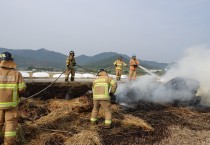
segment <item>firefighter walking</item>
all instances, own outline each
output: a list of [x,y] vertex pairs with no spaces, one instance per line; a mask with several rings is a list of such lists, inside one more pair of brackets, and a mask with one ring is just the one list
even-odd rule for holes
[[[91,115],[91,124],[96,124],[97,120],[97,118],[99,111],[99,110],[101,106],[105,113],[105,122],[104,127],[107,128],[111,128],[112,118],[111,108],[111,103],[110,101],[111,97],[115,92],[117,87],[117,83],[110,77],[109,77],[107,73],[104,69],[100,69],[97,75],[98,77],[94,80],[92,88],[93,92],[93,104],[94,106]],[[109,91],[110,89],[110,93]]]
[[71,51],[70,50],[69,55],[66,60],[66,69],[65,78],[65,82],[68,82],[69,76],[71,73],[71,81],[74,81],[75,73],[75,69],[74,68],[76,64],[76,61],[74,55],[75,57],[74,52],[75,51]]
[[130,60],[130,64],[129,62],[130,66],[129,73],[129,80],[135,80],[136,78],[136,70],[137,68],[140,64],[138,60],[137,60],[135,55],[134,54]]
[[13,60],[11,53],[7,52],[3,52],[5,53],[0,54],[0,61],[1,59],[0,66],[0,131],[1,139],[4,139],[4,145],[13,145],[16,143],[15,138],[16,138],[17,120],[18,114],[17,116],[18,110],[18,105],[20,101],[20,100],[19,96],[25,91],[26,87],[26,85],[23,79],[21,74],[16,70],[15,71],[16,65],[16,64]]
[[116,76],[116,80],[119,81],[121,80],[122,71],[122,67],[125,66],[127,66],[126,62],[125,64],[124,61],[122,59],[121,55],[113,64],[115,65]]

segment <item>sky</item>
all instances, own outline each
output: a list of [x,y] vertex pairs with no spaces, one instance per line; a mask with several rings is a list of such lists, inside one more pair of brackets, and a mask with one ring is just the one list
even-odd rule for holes
[[90,56],[103,52],[115,52],[132,56],[134,53],[138,59],[162,62],[177,62],[183,55],[187,48],[203,45],[210,46],[210,0],[0,0],[0,47],[14,49],[31,49],[36,50],[42,48],[62,53],[67,55],[71,49],[75,51],[76,56],[84,54]]

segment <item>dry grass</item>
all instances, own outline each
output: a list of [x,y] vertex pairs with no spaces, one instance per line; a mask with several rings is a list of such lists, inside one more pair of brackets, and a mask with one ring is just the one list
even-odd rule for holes
[[209,130],[197,131],[186,128],[181,128],[177,126],[169,126],[168,128],[170,133],[171,133],[170,137],[164,139],[160,142],[153,145],[156,145],[189,145],[209,145],[210,143],[210,135],[209,137],[210,132]]
[[162,145],[168,144],[171,145],[185,145],[189,144],[202,145],[206,145],[210,144],[210,140],[209,136],[210,132],[210,113],[202,113],[186,108],[180,108],[155,104],[143,103],[138,106],[137,110],[129,111],[123,110],[119,105],[115,104],[111,106],[113,113],[113,128],[108,130],[103,128],[104,119],[104,112],[101,108],[99,115],[99,124],[93,128],[89,126],[92,103],[91,99],[84,95],[84,96],[75,99],[69,100],[55,99],[45,100],[30,99],[20,105],[20,111],[21,115],[20,120],[21,125],[18,132],[18,145],[64,145],[62,144],[71,145],[90,145],[97,144],[95,145],[110,144],[135,144]]
[[78,99],[69,100],[57,99],[53,99],[49,100],[49,108],[52,112],[53,111],[57,109],[63,109],[61,110],[65,109],[68,110],[72,110],[72,108],[76,106],[80,106],[81,104]]
[[125,114],[124,117],[123,121],[122,119],[122,124],[127,125],[133,125],[141,128],[147,131],[154,131],[154,128],[142,119],[139,118],[131,115],[129,114]]
[[66,140],[64,144],[67,145],[101,145],[103,144],[101,139],[99,135],[96,131],[82,130],[84,131],[82,131],[78,134],[76,134],[72,137]]
[[56,145],[63,145],[63,144],[67,137],[59,133],[45,133],[47,132],[39,134],[36,138],[32,140],[28,143],[26,144],[29,145],[53,145],[51,144]]
[[43,117],[37,120],[36,121],[34,124],[35,125],[50,124],[51,124],[57,120],[58,118],[62,118],[64,119],[68,116],[70,116],[69,112],[70,114],[69,110],[63,109],[58,109],[56,110],[55,110],[47,115],[48,116],[43,116]]

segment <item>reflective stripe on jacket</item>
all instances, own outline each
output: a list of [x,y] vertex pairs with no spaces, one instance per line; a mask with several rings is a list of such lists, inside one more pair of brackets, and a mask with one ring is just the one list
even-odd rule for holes
[[9,132],[5,132],[4,135],[6,137],[12,137],[16,136],[17,132],[15,131],[11,131]]
[[110,100],[109,89],[111,93],[115,93],[117,86],[117,84],[111,77],[107,76],[99,76],[93,83],[93,88],[92,86],[93,94],[93,100]]
[[0,68],[0,109],[7,109],[15,107],[19,104],[20,99],[19,98],[19,93],[24,91],[26,87],[26,85],[23,79],[21,74],[17,71],[13,69],[4,68]]
[[119,60],[116,60],[113,64],[117,67],[114,69],[122,70],[122,66],[127,66],[124,62],[118,59]]

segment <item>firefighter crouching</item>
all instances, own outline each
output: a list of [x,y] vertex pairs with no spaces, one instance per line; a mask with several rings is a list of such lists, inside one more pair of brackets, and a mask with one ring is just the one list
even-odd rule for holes
[[[16,64],[13,60],[11,53],[7,52],[3,52],[5,53],[0,54],[0,61],[1,59],[0,66],[0,131],[1,139],[5,138],[4,139],[4,145],[13,145],[17,142],[15,140],[16,136],[17,122],[18,105],[20,101],[20,100],[19,96],[25,91],[26,87],[26,85],[23,79],[21,74],[16,70],[15,71],[16,65]],[[3,125],[4,127],[4,133],[3,130]]]
[[74,81],[75,73],[74,65],[75,66],[76,65],[76,61],[74,57],[74,51],[70,51],[69,54],[69,55],[66,60],[66,69],[65,78],[65,82],[68,82],[69,76],[70,73],[71,75],[71,81]]
[[126,66],[128,65],[124,63],[121,56],[113,63],[115,66],[116,76],[116,80],[119,81],[121,80],[122,71],[122,67],[125,66]]
[[[100,106],[102,107],[105,112],[105,123],[104,127],[107,128],[111,128],[112,118],[111,108],[111,103],[110,101],[111,97],[115,92],[117,87],[117,83],[112,78],[108,76],[107,72],[103,69],[99,69],[97,76],[99,76],[94,80],[92,88],[93,92],[93,104],[94,106],[91,115],[91,124],[96,124],[97,120],[97,117],[99,112]],[[110,93],[109,91],[110,89]]]
[[135,55],[134,54],[130,60],[130,64],[129,75],[129,80],[133,80],[131,79],[135,80],[136,78],[136,70],[139,65],[140,64],[138,60],[137,60]]

